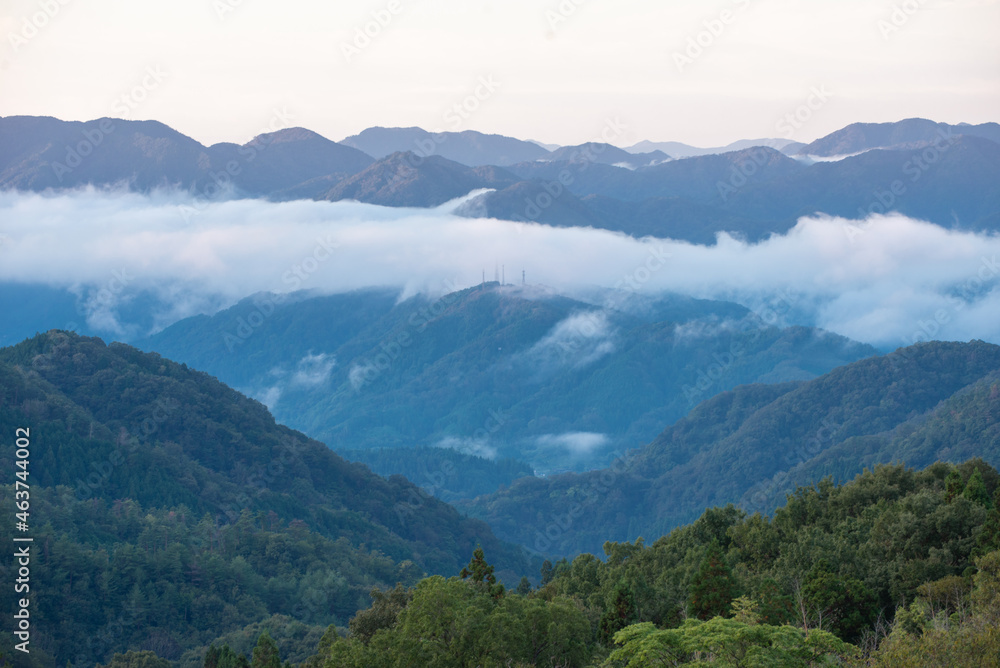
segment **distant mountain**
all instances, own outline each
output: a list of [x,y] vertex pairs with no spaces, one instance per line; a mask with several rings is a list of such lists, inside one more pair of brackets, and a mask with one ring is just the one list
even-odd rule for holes
[[525,179],[541,179],[568,183],[567,189],[579,197],[590,195],[600,195],[627,201],[639,202],[652,198],[683,197],[694,201],[713,202],[720,198],[720,185],[734,181],[743,185],[764,182],[806,169],[802,164],[773,149],[760,147],[716,155],[708,155],[670,161],[634,171],[585,160],[523,163],[509,167],[510,171]]
[[316,178],[345,178],[362,170],[374,162],[370,156],[327,139],[314,132],[301,128],[290,128],[260,135],[239,148],[232,144],[217,144],[209,148],[213,161],[222,165],[235,161],[240,167],[240,173],[233,177],[239,188],[251,193],[268,194],[295,186]]
[[[722,230],[753,241],[789,231],[801,217],[820,213],[862,220],[870,214],[893,211],[950,228],[981,231],[1000,230],[1000,124],[949,125],[918,119],[891,124],[855,124],[799,149],[789,140],[745,140],[730,145],[734,150],[670,160],[651,143],[639,143],[628,152],[607,144],[591,143],[548,151],[534,143],[472,132],[432,134],[417,128],[372,128],[351,139],[377,153],[399,145],[408,148],[374,160],[367,154],[298,127],[262,135],[245,145],[223,144],[205,147],[159,123],[103,119],[78,124],[40,117],[0,117],[0,187],[37,191],[63,187],[125,185],[140,192],[163,186],[184,188],[202,197],[247,196],[284,200],[303,198],[335,200],[350,199],[386,206],[432,207],[479,189],[493,189],[463,206],[460,214],[566,226],[593,226],[640,236],[669,237],[710,244]],[[807,159],[845,153],[853,155],[837,160]],[[675,157],[686,153],[682,148],[668,152]],[[797,160],[785,154],[798,150]]]
[[640,153],[626,151],[606,143],[591,142],[575,146],[560,147],[540,160],[546,162],[581,162],[623,166],[630,169],[655,165],[670,160],[671,156],[659,150]]
[[585,227],[608,228],[607,220],[571,193],[561,188],[556,189],[552,184],[537,180],[517,182],[505,188],[485,193],[468,201],[456,210],[456,214],[471,217],[487,217],[516,221],[533,222],[562,227]]
[[86,122],[69,122],[47,117],[15,116],[0,118],[0,187],[37,191],[49,188],[71,188],[89,184],[103,186],[124,184],[138,192],[160,187],[175,187],[191,190],[204,196],[212,196],[222,187],[233,187],[237,193],[259,196],[290,187],[312,178],[336,174],[338,179],[361,170],[373,162],[372,158],[355,149],[337,144],[301,127],[261,135],[245,145],[225,143],[207,147],[159,122],[151,121],[132,121],[105,118]]
[[586,303],[528,287],[487,284],[430,300],[419,296],[395,304],[390,294],[365,293],[293,300],[281,305],[255,330],[245,325],[256,304],[252,299],[212,316],[181,321],[139,345],[208,372],[268,403],[277,417],[340,450],[444,445],[471,454],[517,458],[544,472],[600,466],[616,451],[652,439],[664,426],[683,416],[698,401],[742,383],[808,379],[877,351],[838,336],[806,328],[780,329],[766,326],[738,305],[671,296],[636,304],[616,294],[595,295],[596,303]]
[[374,127],[342,140],[341,144],[355,148],[377,158],[383,158],[397,152],[412,152],[425,157],[436,155],[469,166],[494,165],[503,166],[543,158],[549,151],[536,143],[494,134],[486,134],[474,131],[432,133],[417,127],[403,128]]
[[377,161],[362,171],[342,181],[322,195],[321,198],[334,201],[347,199],[387,206],[432,207],[467,194],[476,189],[507,186],[519,180],[514,176],[494,167],[471,168],[435,155],[424,158],[410,152],[399,152]]
[[[627,456],[615,470],[519,480],[501,492],[462,505],[489,522],[499,536],[560,555],[598,548],[605,540],[633,540],[640,536],[650,541],[701,514],[706,507],[733,502],[751,509],[773,510],[797,484],[812,484],[826,474],[844,482],[874,464],[901,461],[921,467],[939,460],[958,462],[975,456],[1000,463],[1000,415],[997,399],[1000,386],[1000,347],[978,341],[965,344],[933,342],[845,365],[810,381],[737,387],[706,400],[644,447]],[[600,490],[582,511],[573,511],[574,504],[592,490]],[[557,532],[549,528],[571,513]]]
[[[32,554],[33,573],[53,586],[46,595],[32,599],[31,619],[47,631],[32,638],[32,656],[47,654],[78,665],[94,665],[126,647],[150,647],[169,658],[273,614],[289,615],[313,625],[344,624],[354,612],[367,606],[370,587],[414,582],[426,572],[455,576],[479,544],[503,567],[508,583],[530,570],[520,549],[498,541],[483,522],[467,519],[399,476],[384,480],[361,465],[348,463],[323,445],[276,423],[263,405],[245,397],[203,373],[130,347],[53,331],[0,351],[0,430],[13,436],[20,427],[30,450],[31,532],[39,551]],[[15,471],[14,449],[4,449],[0,463]],[[13,493],[3,496],[4,511],[14,512]]]
[[913,148],[937,142],[943,142],[955,135],[961,135],[984,138],[1000,144],[1000,124],[995,123],[950,125],[919,118],[913,118],[897,122],[883,123],[855,123],[806,145],[798,150],[798,155],[833,156],[847,155],[878,148]]
[[757,220],[785,221],[784,225],[771,224],[774,231],[783,231],[801,216],[822,213],[856,219],[863,218],[869,212],[895,211],[950,228],[978,230],[1000,230],[1000,144],[975,136],[957,136],[934,151],[932,160],[924,160],[922,148],[874,150],[835,162],[821,162],[764,183],[754,183],[728,191],[723,208]]
[[695,147],[681,142],[654,142],[645,140],[624,149],[630,153],[638,154],[661,151],[677,158],[681,158],[732,152],[758,146],[772,148],[783,152],[788,146],[798,143],[788,139],[770,138],[739,140],[722,147],[706,148]]

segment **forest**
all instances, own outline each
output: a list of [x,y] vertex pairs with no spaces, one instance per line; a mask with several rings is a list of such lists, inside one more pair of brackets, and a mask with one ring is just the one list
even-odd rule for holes
[[[984,666],[1000,657],[1000,473],[975,458],[960,465],[937,463],[918,471],[899,465],[880,465],[842,486],[826,481],[797,489],[771,517],[746,513],[731,505],[709,509],[697,520],[653,542],[606,543],[602,558],[589,554],[542,564],[536,586],[525,576],[517,584],[500,582],[483,548],[475,548],[466,567],[448,577],[403,578],[393,587],[372,587],[371,604],[347,619],[309,616],[308,599],[319,591],[349,599],[362,593],[344,582],[358,574],[331,575],[325,564],[337,544],[317,544],[291,527],[266,527],[266,517],[246,515],[229,532],[217,538],[190,518],[143,516],[136,506],[110,508],[66,522],[101,535],[107,547],[88,554],[71,549],[68,535],[50,549],[78,560],[51,564],[44,576],[84,595],[67,619],[99,614],[110,596],[125,597],[132,616],[119,626],[127,630],[161,615],[163,623],[197,635],[204,644],[185,652],[178,665],[194,668],[336,668],[354,666],[545,666],[629,668],[652,666]],[[164,668],[175,665],[151,649],[115,653],[103,666],[110,668]],[[282,596],[298,600],[309,624],[266,613],[268,601]],[[238,632],[214,638],[202,631],[221,614],[236,620],[258,619]],[[139,549],[126,549],[118,542],[137,531]],[[67,643],[83,636],[66,626]],[[74,572],[94,573],[82,583]],[[309,576],[296,578],[307,561]],[[373,558],[370,568],[389,567]],[[236,594],[236,606],[221,602]]]
[[[1000,475],[987,460],[966,456],[961,464],[926,459],[968,452],[970,443],[997,442],[995,348],[983,344],[923,346],[897,369],[862,362],[812,383],[735,391],[703,405],[628,464],[685,457],[714,423],[725,452],[739,454],[739,440],[726,436],[751,430],[763,442],[779,427],[780,404],[801,417],[852,405],[857,423],[881,419],[895,430],[864,437],[925,463],[874,464],[843,483],[831,476],[794,488],[778,508],[756,512],[732,504],[706,503],[700,516],[646,539],[606,540],[601,550],[560,558],[526,551],[496,538],[484,522],[468,518],[401,476],[380,477],[301,434],[276,424],[265,407],[200,372],[124,345],[55,332],[0,350],[0,432],[32,425],[32,533],[38,550],[31,572],[43,585],[32,613],[37,632],[30,657],[3,655],[0,665],[145,667],[536,666],[991,665],[1000,650]],[[868,406],[853,389],[880,371],[888,398]],[[496,474],[504,470],[448,454],[437,462]],[[826,450],[845,458],[860,447],[852,435]],[[0,499],[0,512],[14,514],[12,484]],[[794,428],[806,439],[813,427],[805,417]],[[0,464],[14,466],[5,450]]]

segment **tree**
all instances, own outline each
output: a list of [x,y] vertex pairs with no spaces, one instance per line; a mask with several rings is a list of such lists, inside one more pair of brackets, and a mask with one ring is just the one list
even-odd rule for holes
[[688,612],[690,616],[703,620],[718,616],[728,615],[731,603],[737,592],[737,585],[730,568],[725,559],[718,541],[713,539],[708,548],[696,574],[691,583],[688,601]]
[[843,639],[850,641],[854,639],[871,623],[874,611],[875,597],[862,582],[856,579],[842,577],[835,573],[825,559],[821,559],[810,570],[802,587],[801,593],[805,606],[806,613],[812,616],[812,620],[804,620],[804,624],[812,621],[821,629],[831,631]]
[[97,666],[97,668],[171,668],[172,664],[168,661],[159,657],[153,651],[135,651],[131,650],[123,654],[115,654],[110,662],[105,666]]
[[957,468],[952,468],[945,480],[945,500],[950,503],[953,499],[962,494],[963,488],[963,482],[962,477]]
[[977,538],[975,549],[973,551],[973,556],[979,556],[984,555],[995,550],[1000,550],[1000,487],[998,487],[994,495],[993,506],[990,510]]
[[486,590],[496,601],[504,596],[505,590],[503,584],[498,584],[494,572],[494,567],[487,562],[482,547],[477,547],[469,564],[460,571],[461,579],[471,579],[472,584]]
[[397,622],[399,613],[407,606],[413,595],[413,590],[404,588],[398,582],[395,588],[384,592],[376,587],[371,590],[372,605],[367,609],[359,612],[350,620],[349,625],[352,636],[367,644],[378,630],[392,628]]
[[968,482],[961,496],[974,503],[977,503],[985,507],[989,508],[992,504],[979,469],[977,468],[970,477]]
[[519,595],[524,596],[528,594],[532,591],[532,587],[530,582],[526,576],[523,575],[515,592]]
[[599,631],[602,642],[609,643],[615,633],[637,621],[637,610],[634,593],[626,582],[620,580],[612,590],[609,595],[605,611],[600,620]]
[[275,642],[266,631],[261,634],[253,651],[251,668],[281,668],[280,653],[276,642]]
[[541,567],[541,585],[543,587],[551,582],[555,573],[553,565],[550,560],[545,560]]

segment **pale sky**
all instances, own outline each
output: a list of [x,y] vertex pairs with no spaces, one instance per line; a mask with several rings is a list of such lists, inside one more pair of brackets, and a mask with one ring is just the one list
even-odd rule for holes
[[[952,123],[1000,121],[1000,0],[373,0],[369,2],[323,2],[311,0],[0,0],[0,115],[47,115],[73,121],[109,116],[159,120],[207,145],[219,141],[244,142],[263,130],[302,125],[336,141],[374,125],[477,130],[560,144],[576,144],[603,136],[615,144],[675,140],[702,146],[722,145],[741,138],[784,137],[808,141],[856,121],[879,122],[919,116]],[[355,38],[368,25],[370,43]],[[799,109],[794,124],[782,119]]]

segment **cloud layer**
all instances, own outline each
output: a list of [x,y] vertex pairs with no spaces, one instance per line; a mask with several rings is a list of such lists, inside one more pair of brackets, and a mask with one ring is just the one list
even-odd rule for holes
[[[89,190],[59,195],[0,193],[0,282],[42,283],[88,294],[93,319],[112,324],[116,307],[144,291],[156,294],[167,306],[169,321],[261,291],[287,292],[304,289],[333,292],[372,286],[399,286],[404,293],[441,294],[492,279],[494,266],[503,264],[508,281],[519,283],[522,268],[529,284],[542,284],[571,293],[604,286],[647,295],[667,291],[739,302],[774,322],[811,324],[888,349],[929,338],[1000,341],[1000,240],[998,236],[954,231],[899,216],[876,216],[862,223],[826,217],[803,218],[789,233],[753,245],[722,235],[713,247],[650,238],[637,240],[613,232],[456,217],[447,205],[434,210],[396,209],[356,203],[229,201],[198,206],[198,214],[185,219],[184,208],[196,205],[186,194],[170,193],[143,195]],[[588,345],[606,341],[606,332],[585,330],[566,322],[567,331],[552,331],[552,343],[571,329]]]

